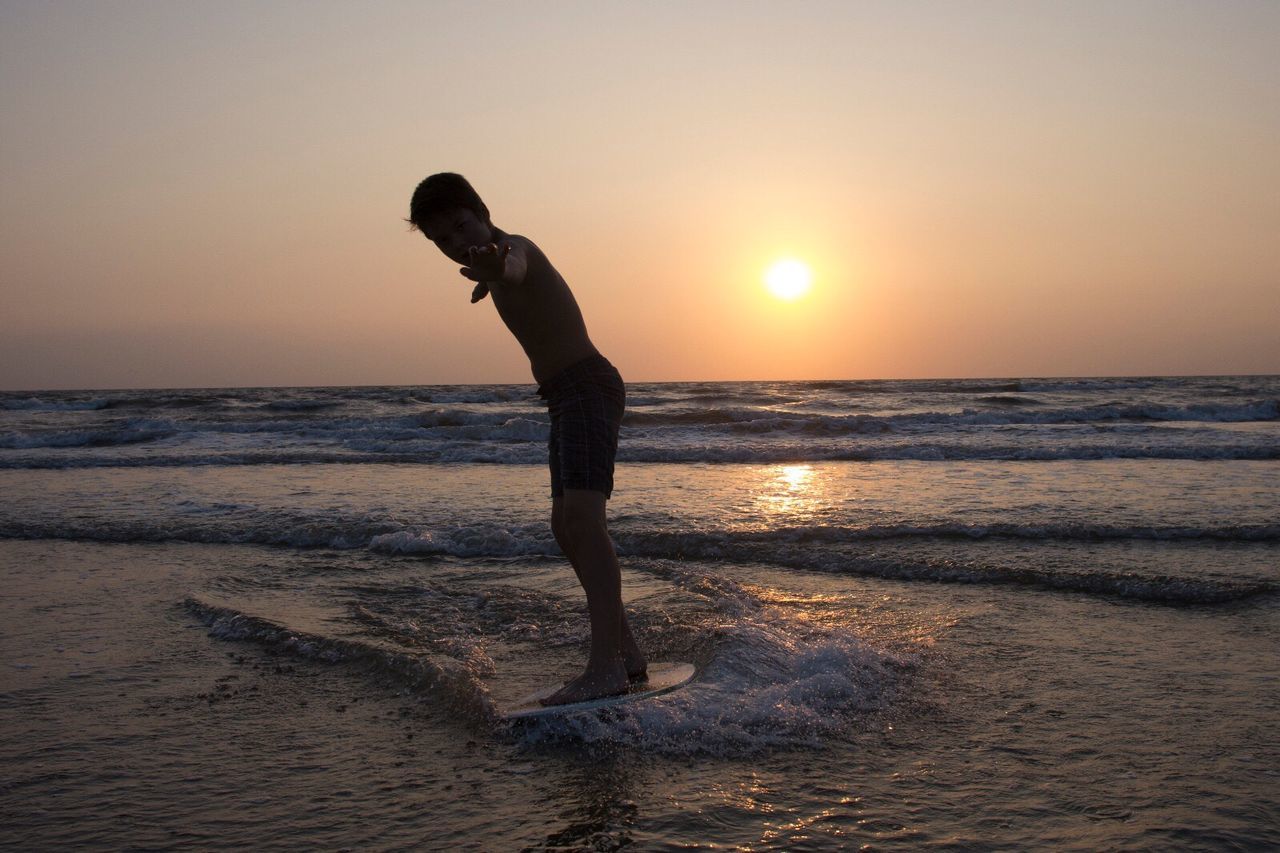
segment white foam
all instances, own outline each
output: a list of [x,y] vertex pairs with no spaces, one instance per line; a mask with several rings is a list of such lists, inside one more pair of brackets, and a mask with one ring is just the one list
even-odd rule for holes
[[785,607],[765,604],[732,580],[676,569],[671,578],[691,590],[702,590],[723,617],[714,627],[713,654],[689,685],[669,695],[628,705],[616,714],[585,714],[543,719],[515,732],[526,744],[566,738],[587,742],[631,744],[666,753],[731,755],[752,754],[773,748],[816,747],[830,739],[845,739],[872,722],[872,715],[890,706],[898,695],[904,675],[916,666],[917,659],[911,655],[878,649],[848,629],[819,627]]
[[513,525],[473,524],[439,530],[406,530],[374,536],[369,542],[369,549],[380,553],[401,554],[444,554],[461,557],[557,556],[561,553],[546,524]]

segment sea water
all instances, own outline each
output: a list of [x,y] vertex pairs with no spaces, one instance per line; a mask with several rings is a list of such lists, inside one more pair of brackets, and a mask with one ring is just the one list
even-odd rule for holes
[[688,688],[614,712],[504,724],[501,706],[582,666],[589,634],[582,593],[550,534],[545,412],[530,385],[0,393],[0,844],[13,847],[193,848],[752,849],[1266,849],[1280,844],[1280,377],[978,380],[631,384],[610,516],[632,626],[652,660],[690,660],[700,672]]

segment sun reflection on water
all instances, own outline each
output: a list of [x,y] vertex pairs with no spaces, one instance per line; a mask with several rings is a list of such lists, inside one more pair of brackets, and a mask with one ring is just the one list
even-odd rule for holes
[[765,479],[756,497],[757,506],[771,526],[780,523],[795,524],[811,517],[819,511],[823,502],[822,485],[814,466],[806,464],[768,466],[765,470]]

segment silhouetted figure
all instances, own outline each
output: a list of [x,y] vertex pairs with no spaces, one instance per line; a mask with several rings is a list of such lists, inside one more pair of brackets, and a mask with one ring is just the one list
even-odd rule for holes
[[439,173],[422,180],[413,194],[409,221],[447,257],[462,266],[461,275],[477,283],[470,298],[473,304],[490,294],[501,318],[525,351],[552,419],[548,453],[552,487],[552,531],[586,592],[591,626],[591,653],[584,672],[543,702],[549,705],[577,702],[627,692],[629,681],[645,678],[646,662],[630,630],[622,604],[620,571],[606,520],[606,502],[611,494],[619,430],[625,405],[625,387],[619,373],[593,345],[573,293],[539,248],[526,237],[507,233],[493,225],[487,207],[464,177],[453,173]]

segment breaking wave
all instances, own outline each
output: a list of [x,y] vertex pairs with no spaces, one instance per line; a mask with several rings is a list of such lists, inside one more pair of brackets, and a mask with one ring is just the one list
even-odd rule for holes
[[[1059,541],[1280,543],[1280,525],[1259,524],[1218,527],[1110,527],[1098,525],[946,525],[927,526],[803,527],[760,532],[719,530],[673,533],[617,527],[613,533],[621,557],[707,562],[726,561],[774,565],[793,569],[909,581],[1001,585],[1092,594],[1165,604],[1214,604],[1274,593],[1276,585],[1263,581],[1179,577],[1089,569],[1066,571],[1005,563],[879,555],[861,545],[904,539],[1020,539],[1043,542]],[[562,554],[545,523],[514,525],[478,523],[433,530],[398,528],[387,522],[359,518],[322,520],[304,516],[263,518],[255,522],[236,521],[232,512],[231,523],[143,521],[74,525],[6,521],[0,524],[0,538],[57,539],[122,542],[182,542],[366,550],[382,555],[479,559],[552,558]]]

